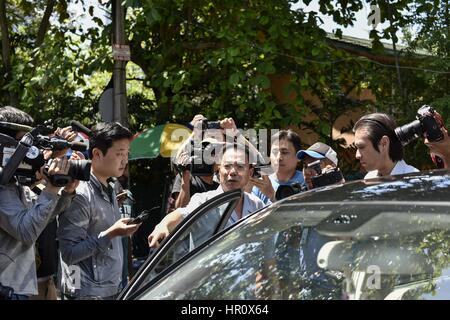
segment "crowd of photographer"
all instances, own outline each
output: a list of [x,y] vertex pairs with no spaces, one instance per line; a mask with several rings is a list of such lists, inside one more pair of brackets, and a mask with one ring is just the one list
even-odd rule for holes
[[[0,112],[0,144],[1,148],[0,193],[0,299],[24,300],[34,296],[56,299],[55,295],[49,294],[51,281],[58,268],[55,258],[57,248],[53,246],[58,238],[60,257],[59,262],[63,271],[61,277],[62,298],[73,299],[78,298],[102,299],[115,298],[122,288],[123,248],[120,237],[132,235],[140,225],[129,218],[121,218],[115,191],[116,178],[122,176],[128,161],[129,144],[132,136],[129,130],[117,123],[100,123],[90,130],[74,122],[71,128],[58,129],[52,133],[44,126],[31,127],[33,120],[27,113],[12,107],[1,107]],[[83,160],[84,155],[75,151],[86,151],[87,145],[73,141],[77,135],[74,128],[89,133],[89,160]],[[39,275],[44,292],[38,292],[37,261],[40,269],[45,264],[45,271]],[[36,255],[35,246],[37,239],[40,243],[45,250]],[[57,239],[54,228],[48,227],[57,219]],[[68,160],[68,148],[72,149]]]
[[[128,129],[117,123],[99,123],[90,130],[75,121],[68,127],[50,131],[44,124],[33,127],[33,119],[23,111],[10,107],[0,107],[0,299],[26,299],[33,297],[56,299],[55,277],[58,269],[61,299],[114,299],[127,282],[125,268],[126,243],[121,238],[130,236],[137,230],[148,213],[133,219],[121,215],[121,203],[128,198],[116,179],[124,175],[128,162],[128,153],[132,135]],[[171,193],[168,213],[148,236],[149,247],[156,248],[185,217],[208,200],[224,192],[241,188],[242,194],[227,224],[231,224],[265,206],[292,194],[346,181],[338,166],[338,154],[328,145],[318,142],[303,150],[300,138],[293,130],[281,130],[271,137],[270,162],[266,162],[255,146],[240,133],[231,117],[211,122],[201,115],[196,115],[191,123],[193,132],[172,160],[177,172]],[[450,167],[450,139],[439,114],[427,105],[418,110],[417,120],[400,127],[387,114],[375,113],[361,117],[354,125],[356,158],[367,172],[365,179],[419,171],[403,161],[403,148],[414,139],[423,137],[437,168]],[[204,230],[198,230],[194,236],[194,241],[203,241]],[[88,141],[76,141],[80,131],[88,137]]]

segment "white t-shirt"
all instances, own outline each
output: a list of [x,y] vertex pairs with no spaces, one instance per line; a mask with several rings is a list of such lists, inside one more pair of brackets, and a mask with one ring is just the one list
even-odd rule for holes
[[[418,172],[420,171],[416,168],[407,164],[404,160],[401,160],[396,163],[390,174],[391,176],[393,175],[397,175],[414,172]],[[379,177],[378,172],[378,170],[372,170],[365,175],[364,179],[370,179]]]

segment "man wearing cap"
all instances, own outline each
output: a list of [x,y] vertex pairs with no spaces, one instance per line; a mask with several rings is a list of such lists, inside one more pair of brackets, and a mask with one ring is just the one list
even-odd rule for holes
[[326,170],[330,169],[337,168],[338,161],[337,154],[331,147],[326,144],[321,142],[317,142],[311,146],[306,150],[300,150],[297,154],[297,159],[301,159],[304,165],[303,173],[308,189],[313,189],[314,187],[311,179],[319,174],[312,168],[307,165],[320,159],[320,166],[322,170]]

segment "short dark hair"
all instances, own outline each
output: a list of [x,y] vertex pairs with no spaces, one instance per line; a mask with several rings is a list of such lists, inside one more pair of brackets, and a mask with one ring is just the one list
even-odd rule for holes
[[89,139],[89,157],[92,158],[92,152],[94,148],[100,149],[105,156],[107,152],[114,142],[123,139],[131,139],[133,135],[128,129],[119,123],[115,122],[103,122],[95,125],[92,129],[92,134]]
[[274,134],[271,138],[271,145],[273,145],[276,141],[283,140],[283,139],[288,141],[292,143],[294,147],[296,152],[297,152],[302,149],[300,136],[295,132],[289,129],[290,130],[281,130]]
[[221,158],[224,156],[222,155],[226,153],[225,152],[232,149],[238,151],[244,151],[246,157],[248,162],[249,162],[250,166],[252,166],[254,165],[250,163],[251,158],[250,157],[250,150],[248,146],[244,144],[238,143],[225,143],[222,148],[221,153]]
[[[34,120],[30,115],[23,111],[14,107],[10,106],[5,106],[0,108],[0,122],[7,122],[13,124],[28,126],[33,126]],[[5,127],[0,125],[0,133],[5,134],[12,137],[15,137],[17,133],[21,129],[16,129],[9,127]]]
[[359,119],[355,124],[353,130],[355,132],[359,129],[365,129],[367,132],[367,136],[376,151],[379,152],[378,144],[383,136],[385,135],[389,138],[390,142],[389,147],[389,156],[392,161],[399,161],[403,159],[403,147],[401,143],[395,133],[395,129],[397,126],[395,122],[389,115],[382,113],[373,113],[364,116]]

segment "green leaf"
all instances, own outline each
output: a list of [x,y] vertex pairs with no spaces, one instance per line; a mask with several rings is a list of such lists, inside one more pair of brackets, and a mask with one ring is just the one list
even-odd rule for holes
[[154,21],[159,22],[161,19],[161,17],[157,10],[155,8],[151,8],[150,13],[150,14]]
[[271,83],[269,78],[267,76],[263,75],[259,75],[256,77],[256,81],[262,89],[266,89],[269,88]]
[[239,82],[240,80],[240,76],[239,73],[234,73],[230,76],[229,81],[229,82],[232,86],[236,86]]

